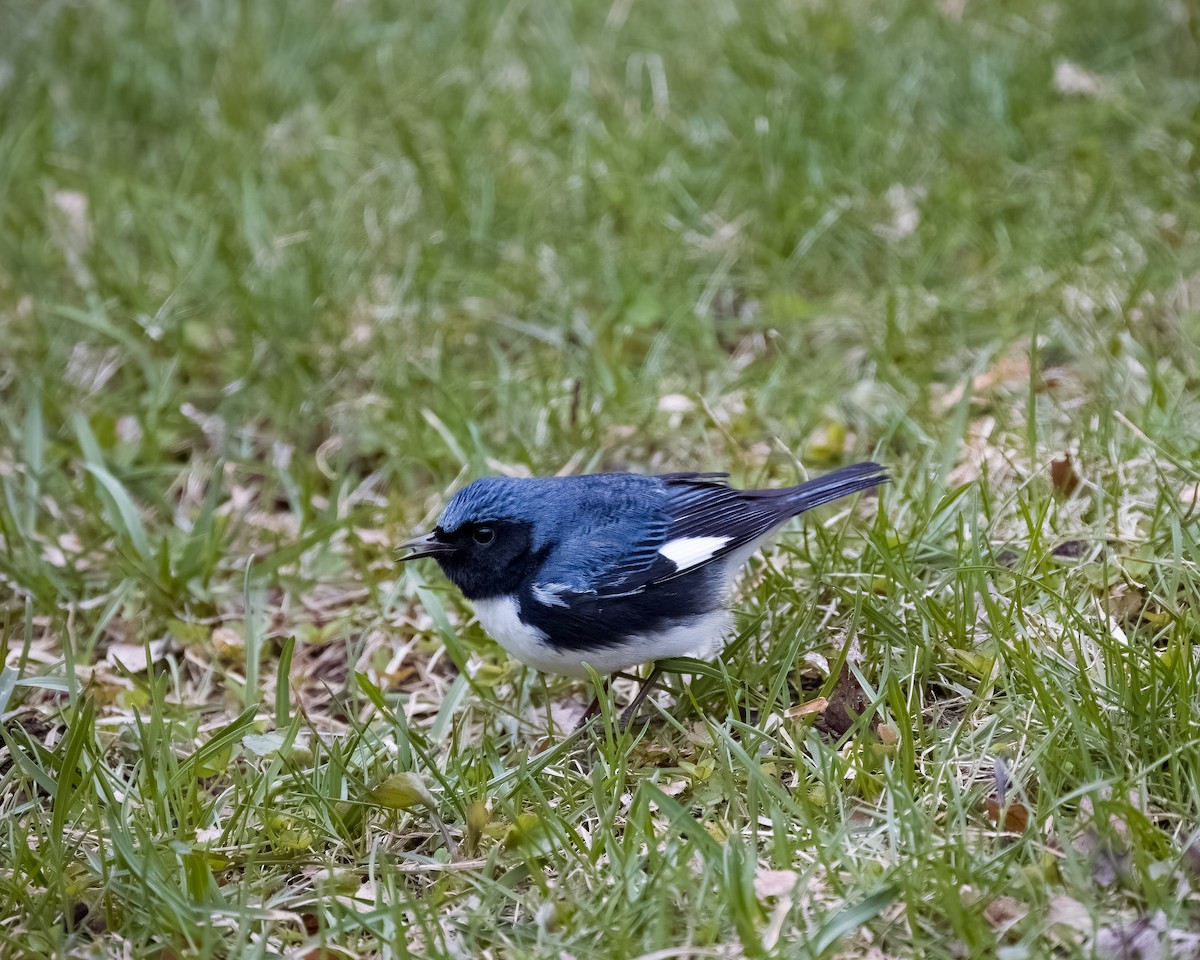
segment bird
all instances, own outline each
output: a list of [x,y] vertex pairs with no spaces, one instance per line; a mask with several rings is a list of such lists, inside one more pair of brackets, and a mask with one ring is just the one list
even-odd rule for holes
[[[791,519],[806,511],[888,481],[887,469],[874,462],[861,462],[787,488],[735,489],[726,473],[608,473],[547,477],[484,477],[473,481],[451,497],[432,531],[401,543],[400,562],[431,557],[473,606],[478,622],[512,657],[540,671],[583,679],[590,668],[603,677],[647,663],[680,656],[714,659],[733,631],[729,605],[737,578],[746,561]],[[657,666],[631,706],[634,711],[658,674]]]

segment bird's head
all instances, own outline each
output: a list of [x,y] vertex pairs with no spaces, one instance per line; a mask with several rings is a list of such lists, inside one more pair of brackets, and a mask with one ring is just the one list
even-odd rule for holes
[[446,507],[433,531],[407,541],[399,546],[412,551],[398,558],[403,561],[425,557],[434,557],[450,580],[472,601],[514,594],[545,556],[535,547],[546,538],[538,536],[539,502],[538,481],[491,477],[475,481],[457,493]]

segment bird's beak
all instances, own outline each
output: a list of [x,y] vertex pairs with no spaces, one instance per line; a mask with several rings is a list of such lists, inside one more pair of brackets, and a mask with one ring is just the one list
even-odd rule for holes
[[445,555],[454,551],[454,547],[437,539],[436,532],[432,532],[425,535],[416,537],[406,541],[399,545],[398,550],[410,550],[413,551],[397,558],[398,562],[433,556]]

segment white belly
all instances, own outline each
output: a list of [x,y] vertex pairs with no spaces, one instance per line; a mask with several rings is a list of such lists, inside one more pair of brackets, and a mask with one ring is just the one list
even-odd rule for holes
[[516,600],[510,596],[474,602],[474,606],[480,625],[514,658],[540,671],[580,678],[588,676],[583,663],[589,664],[599,675],[606,675],[654,660],[683,656],[711,659],[719,653],[731,632],[732,616],[723,609],[693,619],[687,624],[642,637],[636,637],[611,645],[583,650],[559,650],[548,644],[544,632],[520,620]]

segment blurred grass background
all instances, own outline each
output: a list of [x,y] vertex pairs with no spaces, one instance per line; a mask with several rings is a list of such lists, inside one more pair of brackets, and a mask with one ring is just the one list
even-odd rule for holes
[[[366,465],[384,464],[400,489],[421,489],[469,459],[494,455],[546,469],[561,464],[564,450],[608,448],[613,461],[636,462],[646,451],[612,450],[604,431],[624,422],[671,460],[725,459],[736,451],[682,447],[654,415],[659,394],[683,391],[712,399],[745,389],[738,441],[803,436],[866,375],[917,413],[930,380],[958,378],[978,351],[1063,319],[1062,287],[1120,285],[1119,308],[1176,279],[1194,214],[1196,26],[1185,7],[1139,3],[1077,7],[1030,2],[950,16],[926,4],[706,4],[690,17],[671,5],[347,4],[43,4],[9,6],[3,134],[5,296],[10,370],[37,371],[50,420],[81,410],[111,444],[113,417],[125,411],[142,421],[142,443],[122,456],[152,475],[165,455],[206,441],[199,426],[179,412],[178,397],[228,426],[228,454],[253,446],[255,429],[309,452],[333,435]],[[81,343],[92,350],[119,349],[115,372],[94,395],[62,376]],[[1055,92],[1055,69],[1063,62],[1102,74],[1105,96]],[[771,335],[734,370],[723,355],[754,332]],[[920,223],[896,241],[886,230],[906,203],[919,208]],[[455,452],[421,414],[426,407],[463,436]],[[86,202],[80,226],[54,201]]]
[[[11,0],[0,9],[0,620],[4,656],[5,938],[33,956],[115,950],[210,956],[307,949],[410,954],[630,956],[687,943],[732,956],[878,950],[958,956],[980,950],[1088,950],[1171,905],[1170,930],[1197,919],[1176,874],[1197,821],[1195,503],[1200,367],[1200,19],[1182,2],[665,2],[40,2]],[[696,730],[650,728],[675,753],[644,756],[610,739],[595,766],[520,775],[546,708],[574,690],[515,671],[432,574],[394,570],[389,547],[436,509],[454,483],[490,471],[728,469],[739,483],[775,483],[871,454],[895,465],[898,478],[873,521],[812,525],[742,599],[752,615],[728,677],[698,681],[715,754],[696,748]],[[441,835],[339,814],[387,774],[437,770],[444,817],[489,866],[418,885],[375,855],[432,857]],[[1041,866],[1095,854],[1051,844],[1046,818],[1078,815],[1086,786],[1119,796],[1161,775],[1118,815],[1149,852],[1115,885]],[[869,717],[832,742],[752,723],[804,696],[798,651],[824,649],[827,694],[856,635]],[[984,785],[962,776],[962,753],[987,768],[1001,739],[1026,729],[1003,753],[1042,784],[1029,837],[962,848]],[[909,738],[903,763],[862,781],[832,773],[878,740],[876,707]],[[631,785],[661,776],[695,785],[712,845]],[[755,869],[795,870],[816,837],[826,846],[820,897],[761,893]],[[855,835],[857,807],[919,819],[910,834]],[[1078,939],[1056,933],[1055,895],[1092,917]],[[1019,921],[984,915],[1028,873]],[[365,874],[375,886],[368,922],[347,902]],[[673,836],[647,890],[637,865]],[[1130,643],[1113,639],[1109,617],[1122,597]],[[221,754],[275,726],[291,738]],[[958,728],[923,726],[946,703]]]

